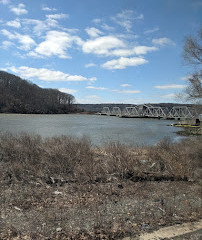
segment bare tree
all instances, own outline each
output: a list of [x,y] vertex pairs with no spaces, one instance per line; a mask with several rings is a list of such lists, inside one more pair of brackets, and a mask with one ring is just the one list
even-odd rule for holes
[[200,101],[202,100],[202,71],[198,72],[200,73],[195,73],[191,75],[188,79],[188,85],[186,89],[185,90],[185,91],[187,95],[187,99],[193,100]]
[[202,28],[201,28],[198,34],[197,38],[195,38],[192,36],[187,37],[185,41],[184,50],[184,58],[187,62],[195,65],[199,65],[202,64]]
[[186,38],[184,48],[184,58],[187,63],[194,65],[195,68],[195,72],[189,76],[188,81],[188,85],[186,89],[185,88],[185,92],[187,96],[187,100],[192,100],[196,101],[200,103],[202,100],[202,72],[201,68],[202,60],[202,28],[201,28],[197,36],[197,37],[190,36]]

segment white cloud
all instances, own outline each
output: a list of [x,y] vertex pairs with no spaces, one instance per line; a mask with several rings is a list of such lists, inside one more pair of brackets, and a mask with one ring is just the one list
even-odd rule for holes
[[88,89],[102,90],[107,90],[109,88],[102,87],[98,87],[90,86],[85,87]]
[[136,90],[113,90],[111,91],[123,94],[130,94],[139,93],[142,91]]
[[42,5],[42,10],[45,11],[56,11],[58,9],[54,8],[51,8],[43,6]]
[[86,28],[85,30],[90,37],[95,38],[100,36],[98,35],[102,35],[103,33],[103,32],[96,28],[92,27],[90,28]]
[[46,24],[50,27],[56,28],[55,27],[63,29],[63,27],[60,27],[57,20],[64,19],[62,18],[67,18],[70,16],[66,14],[55,14],[51,15],[46,15],[47,19],[45,20],[45,24]]
[[122,84],[119,86],[124,87],[130,87],[132,85],[128,84]]
[[86,63],[85,68],[94,67],[97,65],[93,63],[88,63],[90,64],[87,64]]
[[19,48],[26,51],[30,50],[31,48],[32,47],[37,44],[35,42],[29,35],[26,35],[16,34],[16,36],[18,40],[18,41],[21,45]]
[[67,18],[70,16],[67,14],[59,13],[61,14],[55,14],[47,15],[45,16],[49,19],[60,19]]
[[49,28],[48,24],[47,22],[35,19],[23,19],[22,22],[23,24],[28,25],[34,25],[33,32],[37,35],[41,35],[42,32],[48,30]]
[[58,20],[65,18],[69,17],[68,16],[67,14],[54,14],[50,15],[46,15],[46,19],[45,20],[31,19],[22,19],[22,23],[26,25],[33,25],[33,30],[34,34],[38,35],[39,36],[44,32],[50,30],[54,28],[55,29],[62,29],[62,31],[74,32],[77,30],[73,29],[68,29],[63,27],[59,25]]
[[35,34],[39,36],[44,32],[50,30],[52,28],[58,28],[59,26],[57,21],[53,19],[46,19],[45,21],[34,19],[23,19],[22,22],[23,24],[27,25],[31,25],[35,26],[33,28],[34,35]]
[[156,51],[159,49],[156,47],[140,46],[135,46],[134,48],[130,49],[117,49],[112,52],[112,53],[114,56],[118,56],[125,57],[133,55],[140,55],[147,54],[149,52]]
[[0,3],[5,5],[10,3],[10,0],[0,0]]
[[92,82],[93,82],[97,80],[97,78],[96,77],[92,77],[88,79]]
[[14,66],[7,68],[14,73],[20,75],[20,77],[27,79],[38,79],[44,81],[62,81],[67,82],[72,81],[76,82],[83,81],[90,81],[90,79],[87,79],[87,78],[80,75],[70,75],[66,73],[60,72],[62,71],[57,71],[44,68],[33,68],[25,66],[17,67]]
[[132,27],[132,23],[133,17],[132,18],[133,11],[131,10],[126,10],[122,11],[122,12],[118,14],[114,17],[111,18],[114,22],[125,28],[128,32],[130,31]]
[[[96,37],[98,38],[88,40],[84,43],[82,48],[84,53],[91,53],[103,56],[109,56],[126,57],[134,55],[141,55],[149,53],[147,52],[157,51],[158,49],[157,47],[151,46],[136,46],[130,49],[126,48],[126,43],[120,39],[115,36],[112,36],[108,35],[110,36]],[[97,33],[95,30],[95,35],[91,35],[95,37]]]
[[61,88],[57,89],[61,92],[63,92],[69,94],[73,94],[77,92],[77,90],[64,88]]
[[172,93],[168,94],[158,96],[158,97],[165,98],[176,98],[176,94]]
[[142,14],[139,15],[135,17],[136,20],[140,20],[144,19],[144,15]]
[[121,58],[108,61],[106,63],[102,64],[102,67],[106,69],[124,69],[129,66],[136,66],[144,64],[148,62],[148,61],[141,57],[137,57],[129,58],[121,57]]
[[115,17],[111,17],[111,18],[113,21],[126,29],[126,31],[130,32],[132,27],[133,21],[134,20],[139,20],[144,18],[143,14],[138,15],[132,10],[123,10],[122,12],[117,14]]
[[171,84],[169,85],[164,85],[154,86],[154,88],[161,89],[179,89],[184,88],[187,86],[185,85],[179,85],[175,84]]
[[79,37],[75,36],[71,36],[71,35],[65,32],[55,31],[49,31],[46,36],[45,39],[45,41],[41,42],[35,49],[35,51],[36,53],[47,57],[56,56],[60,58],[71,58],[67,53],[68,48],[71,48],[73,43],[77,44],[78,45],[82,45],[83,42],[82,41]]
[[101,28],[105,30],[110,32],[115,30],[115,28],[108,25],[108,24],[105,23],[101,25]]
[[144,31],[145,34],[149,34],[159,31],[159,27],[154,27],[154,28]]
[[80,75],[71,75],[67,77],[66,80],[71,81],[83,81],[90,80]]
[[4,29],[0,31],[2,32],[1,33],[6,36],[10,39],[15,39],[21,44],[18,48],[22,50],[28,51],[29,50],[35,45],[36,45],[35,41],[28,35],[23,35],[15,32],[14,34],[5,29]]
[[10,7],[10,11],[11,11],[17,15],[27,14],[29,12],[25,9],[25,5],[21,3],[20,4],[19,3],[17,7],[11,6]]
[[37,54],[36,52],[32,51],[31,51],[26,54],[28,57],[39,58],[44,59],[47,57]]
[[134,34],[130,33],[126,33],[128,34],[116,34],[115,36],[122,39],[126,39],[133,40],[139,38],[139,35]]
[[10,39],[15,39],[15,35],[8,31],[9,30],[3,29],[1,31],[2,34]]
[[174,43],[171,39],[164,37],[165,38],[152,39],[152,43],[158,45],[162,46],[169,45],[174,45]]
[[115,30],[115,28],[111,26],[107,25],[109,24],[103,23],[105,22],[101,19],[98,18],[94,19],[91,21],[97,25],[99,24],[99,28],[100,27],[105,30],[110,32]]
[[117,38],[113,36],[104,36],[91,40],[89,40],[84,43],[82,48],[84,53],[93,53],[99,55],[106,55],[106,56],[110,55],[110,50],[120,47],[124,47],[125,46],[124,42]]
[[111,53],[115,56],[120,56],[125,57],[129,56],[134,55],[134,52],[129,49],[117,49],[115,50]]
[[3,41],[1,47],[1,48],[6,49],[7,49],[15,44],[11,43],[13,42],[8,41]]
[[94,19],[93,18],[92,22],[97,24],[101,22],[102,20],[98,18]]
[[21,26],[20,20],[18,19],[16,19],[12,21],[9,21],[5,24],[8,26],[16,28],[20,28]]

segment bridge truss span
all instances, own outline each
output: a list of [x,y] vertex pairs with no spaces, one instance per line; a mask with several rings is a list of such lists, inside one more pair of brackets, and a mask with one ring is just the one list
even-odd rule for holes
[[170,111],[168,115],[168,117],[175,118],[182,118],[180,117],[187,118],[193,118],[197,116],[197,113],[194,109],[190,108],[186,107],[188,106],[174,106]]
[[122,112],[120,108],[118,107],[113,107],[112,112],[111,110],[111,115],[121,117],[122,116]]
[[102,111],[101,112],[102,115],[106,115],[110,116],[111,112],[109,107],[103,107]]
[[144,112],[144,116],[151,117],[162,118],[166,118],[169,112],[168,108],[163,107],[159,107],[149,106],[148,108],[147,106]]
[[197,112],[192,108],[185,106],[175,106],[170,110],[166,107],[157,106],[153,106],[149,104],[145,105],[146,104],[142,105],[136,105],[125,107],[122,111],[121,108],[116,106],[112,108],[112,110],[111,111],[109,107],[103,107],[102,111],[101,112],[102,115],[112,116],[125,117],[139,117],[158,118],[175,118],[173,119],[180,118],[194,118],[198,116]]
[[130,107],[126,107],[123,111],[123,115],[127,117],[139,117],[140,116],[138,106],[134,106]]

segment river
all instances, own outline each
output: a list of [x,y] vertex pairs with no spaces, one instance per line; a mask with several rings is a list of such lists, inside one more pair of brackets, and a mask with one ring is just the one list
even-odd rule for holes
[[23,132],[37,134],[41,135],[43,137],[47,137],[65,135],[69,135],[78,137],[87,136],[91,139],[93,144],[100,146],[105,142],[116,141],[130,145],[140,145],[144,144],[149,145],[154,145],[165,137],[170,137],[174,141],[178,141],[183,138],[174,133],[178,130],[177,129],[168,125],[174,122],[170,120],[144,119],[132,118],[122,118],[106,116],[78,114],[54,115],[45,115],[29,114],[25,115],[21,114],[0,114],[0,132],[5,132],[18,133]]

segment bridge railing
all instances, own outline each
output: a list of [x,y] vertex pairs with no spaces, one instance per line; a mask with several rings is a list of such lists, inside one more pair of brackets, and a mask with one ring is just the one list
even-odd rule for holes
[[147,117],[166,118],[193,118],[198,116],[197,112],[192,108],[185,106],[175,106],[170,110],[166,107],[155,106],[149,105],[133,105],[135,106],[126,107],[122,110],[118,107],[113,107],[111,111],[109,107],[103,107],[101,114],[110,116],[111,115],[121,117]]

